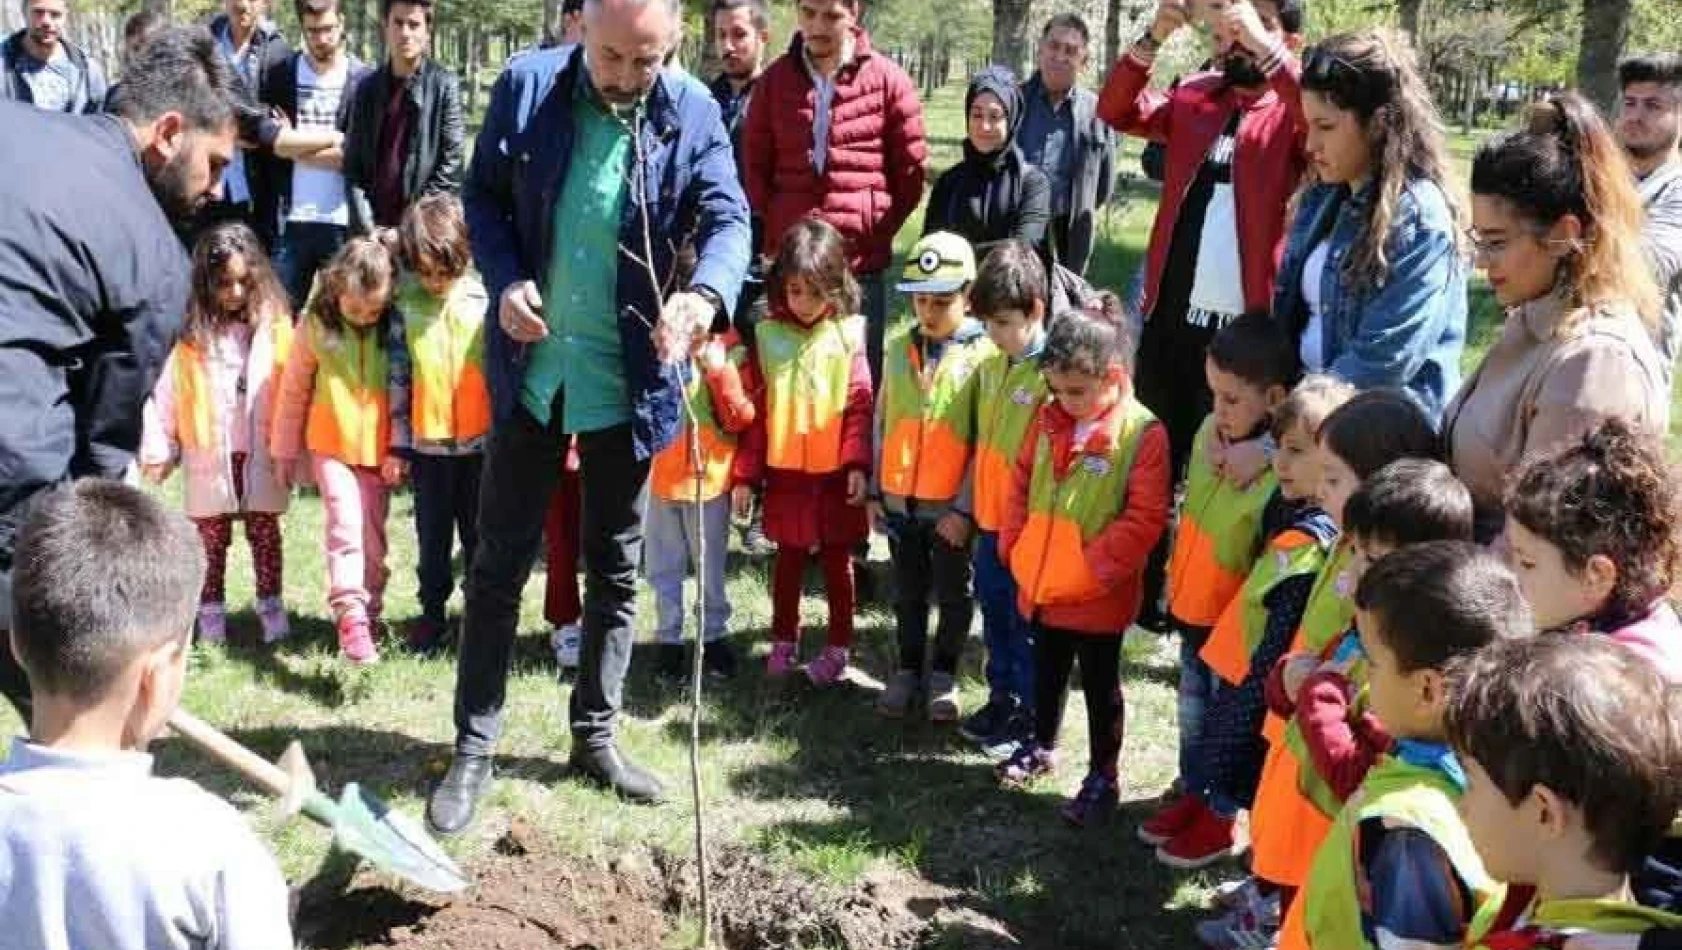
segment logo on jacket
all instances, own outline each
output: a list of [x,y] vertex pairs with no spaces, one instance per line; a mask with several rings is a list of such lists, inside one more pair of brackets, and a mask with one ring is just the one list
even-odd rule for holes
[[1024,386],[1019,386],[1010,394],[1010,399],[1014,404],[1025,407],[1033,404],[1034,400],[1033,394]]
[[1096,456],[1087,456],[1082,461],[1082,468],[1091,475],[1101,477],[1110,473],[1111,465],[1107,458]]

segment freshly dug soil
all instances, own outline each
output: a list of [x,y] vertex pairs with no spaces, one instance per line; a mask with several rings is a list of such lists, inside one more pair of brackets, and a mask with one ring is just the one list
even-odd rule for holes
[[[603,864],[545,853],[530,843],[537,837],[517,824],[475,872],[473,888],[456,898],[409,897],[390,890],[385,880],[363,876],[346,892],[305,899],[298,916],[298,936],[304,948],[335,950],[364,946],[432,950],[656,950],[671,941],[680,922],[699,917],[692,862],[686,857],[630,852]],[[899,872],[876,873],[848,891],[828,887],[786,870],[752,850],[733,846],[714,851],[711,872],[715,934],[725,950],[790,950],[828,946],[845,950],[916,950],[931,944],[940,932],[989,933],[986,941],[963,940],[959,946],[1017,947],[1005,928],[957,906],[957,894]]]

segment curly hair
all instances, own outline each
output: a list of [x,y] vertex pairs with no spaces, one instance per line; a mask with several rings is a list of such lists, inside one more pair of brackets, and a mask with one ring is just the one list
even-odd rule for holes
[[388,228],[378,228],[369,236],[353,237],[344,244],[319,274],[317,288],[309,310],[329,333],[341,333],[348,327],[341,308],[340,298],[347,293],[367,294],[384,289],[388,295],[395,290],[398,273],[399,243],[396,231]]
[[[194,247],[192,260],[191,291],[182,331],[183,338],[197,345],[204,345],[218,328],[229,323],[247,323],[254,326],[264,318],[290,317],[290,302],[254,232],[242,223],[230,222],[214,226],[200,238]],[[222,273],[236,257],[243,262],[247,271],[247,294],[242,312],[236,315],[223,312],[217,300],[217,281]]]
[[1086,307],[1061,310],[1051,321],[1041,357],[1041,365],[1045,370],[1095,377],[1105,376],[1113,366],[1131,371],[1135,344],[1123,304],[1118,296],[1108,291],[1098,293]]
[[1640,243],[1645,215],[1624,151],[1592,104],[1576,93],[1565,92],[1531,108],[1526,128],[1481,146],[1474,160],[1471,181],[1473,195],[1504,199],[1525,220],[1545,230],[1569,214],[1582,224],[1582,238],[1561,274],[1575,304],[1584,308],[1627,300],[1651,329],[1661,310],[1661,294],[1644,257]]
[[1366,135],[1378,191],[1366,225],[1344,262],[1344,274],[1353,283],[1377,285],[1384,281],[1389,263],[1385,244],[1408,182],[1423,179],[1436,183],[1448,202],[1458,243],[1468,217],[1454,181],[1442,118],[1418,67],[1414,49],[1405,35],[1386,28],[1334,35],[1313,46],[1303,57],[1302,89],[1320,95],[1336,109],[1356,114]]
[[1551,455],[1530,460],[1514,477],[1506,494],[1506,512],[1527,530],[1557,548],[1569,571],[1579,574],[1596,554],[1606,557],[1616,566],[1617,577],[1604,611],[1620,616],[1638,615],[1671,589],[1682,548],[1677,535],[1678,497],[1675,475],[1656,436],[1614,417],[1606,420],[1575,443]]

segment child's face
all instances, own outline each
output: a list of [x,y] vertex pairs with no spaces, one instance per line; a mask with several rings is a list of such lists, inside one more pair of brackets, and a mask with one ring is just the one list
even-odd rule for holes
[[1321,440],[1319,445],[1320,469],[1320,483],[1317,496],[1322,507],[1340,526],[1344,520],[1344,508],[1350,496],[1360,487],[1361,478]]
[[1112,370],[1113,376],[1096,376],[1075,372],[1047,369],[1044,374],[1051,394],[1068,414],[1077,421],[1091,420],[1116,403],[1121,393],[1120,369]]
[[1514,884],[1535,884],[1538,870],[1541,821],[1537,813],[1539,808],[1535,788],[1515,806],[1494,782],[1480,762],[1472,756],[1462,753],[1459,758],[1467,778],[1467,786],[1458,803],[1458,810],[1485,868],[1494,879]]
[[366,293],[348,292],[341,294],[339,299],[340,311],[346,321],[355,326],[362,327],[371,326],[377,322],[387,306],[389,297],[389,288],[383,286]]
[[829,315],[830,305],[823,295],[805,278],[796,276],[788,279],[784,284],[784,293],[785,301],[791,314],[803,324],[810,325]]
[[1284,497],[1292,502],[1317,499],[1320,480],[1320,462],[1318,448],[1306,426],[1299,421],[1284,432],[1279,442],[1272,464]]
[[242,254],[234,254],[228,258],[214,279],[213,288],[215,303],[222,314],[235,314],[243,312],[249,298],[251,278],[249,266]]
[[1397,656],[1383,637],[1379,618],[1367,611],[1357,610],[1356,623],[1362,648],[1366,656],[1370,709],[1394,737],[1432,740],[1440,737],[1443,700],[1440,674],[1433,670],[1404,672]]
[[414,272],[420,285],[433,297],[442,297],[447,293],[459,275],[452,272],[430,257],[422,254],[416,262]]
[[1283,388],[1274,387],[1275,393],[1256,385],[1218,367],[1212,359],[1205,358],[1205,376],[1213,397],[1213,412],[1216,429],[1223,438],[1230,442],[1246,439],[1265,422]]
[[1618,572],[1610,559],[1599,555],[1593,556],[1580,572],[1570,570],[1559,548],[1528,529],[1516,519],[1509,517],[1506,523],[1506,560],[1518,579],[1522,591],[1531,608],[1538,629],[1553,629],[1596,613],[1610,596]]
[[963,292],[945,294],[917,293],[912,294],[913,307],[921,330],[925,336],[941,339],[954,333],[967,314],[967,297]]
[[1020,357],[1041,334],[1043,306],[1036,303],[1033,313],[1026,313],[1020,310],[1006,310],[987,315],[984,319],[984,324],[990,340],[1010,358]]

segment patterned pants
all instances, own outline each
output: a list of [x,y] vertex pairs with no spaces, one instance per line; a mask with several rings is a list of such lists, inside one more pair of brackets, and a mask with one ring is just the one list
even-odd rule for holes
[[227,555],[232,543],[234,521],[243,521],[252,559],[258,599],[278,598],[281,594],[283,565],[282,538],[278,516],[272,513],[247,513],[242,515],[225,515],[194,520],[204,547],[207,563],[205,579],[201,594],[201,603],[224,603]]

